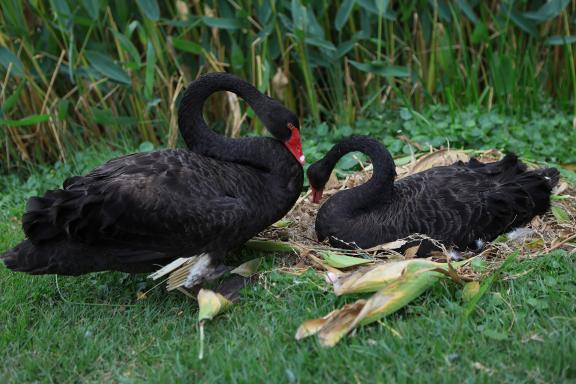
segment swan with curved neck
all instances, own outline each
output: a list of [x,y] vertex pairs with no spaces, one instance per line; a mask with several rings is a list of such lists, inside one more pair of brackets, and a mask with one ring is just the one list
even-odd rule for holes
[[259,152],[258,143],[263,138],[247,138],[233,139],[217,134],[208,127],[202,115],[203,105],[209,96],[218,91],[229,91],[235,93],[248,103],[270,133],[284,144],[301,165],[305,160],[302,149],[298,120],[296,116],[277,101],[259,92],[255,87],[243,80],[227,73],[211,73],[202,76],[192,83],[186,90],[180,103],[178,120],[181,133],[188,148],[204,155],[226,161],[244,161],[248,163],[259,161],[255,155]]
[[[515,155],[509,153],[499,162],[484,164],[472,158],[469,163],[459,163],[449,166],[436,167],[404,178],[395,182],[395,165],[391,155],[380,142],[365,136],[354,136],[337,143],[323,158],[309,167],[307,174],[312,190],[313,201],[318,203],[331,172],[340,158],[349,152],[359,151],[369,156],[373,164],[373,174],[370,180],[362,185],[338,192],[327,200],[318,211],[316,222],[316,231],[320,242],[327,238],[333,246],[368,248],[415,234],[424,234],[458,249],[475,248],[501,234],[528,223],[535,216],[544,213],[549,208],[551,189],[558,182],[559,172],[553,168],[528,171]],[[434,248],[427,244],[418,255],[423,256]]]
[[[303,158],[297,117],[277,101],[263,95],[245,81],[224,72],[206,75],[191,83],[185,92],[179,107],[179,127],[189,149],[167,149],[133,154],[112,159],[83,176],[72,177],[64,182],[63,188],[46,192],[43,196],[30,198],[22,222],[27,239],[0,256],[9,269],[35,274],[56,274],[73,275],[106,270],[116,270],[128,272],[149,272],[180,257],[202,256],[186,283],[193,286],[209,276],[213,278],[227,254],[284,216],[299,198],[303,183]],[[202,107],[207,97],[220,89],[235,92],[249,103],[273,137],[227,138],[210,130],[202,117]]]

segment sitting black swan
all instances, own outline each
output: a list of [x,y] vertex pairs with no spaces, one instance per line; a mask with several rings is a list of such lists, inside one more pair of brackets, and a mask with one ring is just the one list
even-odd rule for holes
[[[394,181],[396,174],[392,157],[382,144],[370,137],[354,136],[337,143],[324,158],[310,166],[307,173],[313,193],[313,201],[318,203],[331,172],[340,158],[351,151],[359,151],[369,156],[373,164],[373,177],[363,185],[336,193],[319,209],[315,225],[318,238],[322,241],[327,238],[333,246],[368,248],[419,233],[440,241],[447,246],[454,246],[458,249],[477,249],[486,241],[491,241],[501,234],[526,224],[535,216],[546,212],[550,205],[550,196],[553,186],[559,181],[559,171],[554,168],[527,171],[525,165],[513,154],[508,154],[499,162],[484,164],[474,159],[467,163],[459,162],[453,165],[437,167]],[[426,246],[420,248],[417,256],[424,256],[434,248],[429,241]]]
[[[8,269],[34,274],[54,274],[73,275],[106,270],[133,272],[149,272],[179,257],[207,254],[212,265],[219,264],[228,251],[238,247],[269,225],[283,217],[297,200],[303,185],[303,158],[297,117],[278,102],[262,94],[245,81],[224,72],[206,75],[191,83],[184,94],[179,109],[179,128],[190,150],[171,149],[128,155],[113,159],[82,176],[73,177],[65,181],[62,189],[49,191],[43,196],[29,199],[23,218],[23,228],[27,239],[1,256]],[[205,100],[213,93],[222,90],[234,92],[248,102],[273,137],[227,138],[210,130],[203,119],[202,108]]]

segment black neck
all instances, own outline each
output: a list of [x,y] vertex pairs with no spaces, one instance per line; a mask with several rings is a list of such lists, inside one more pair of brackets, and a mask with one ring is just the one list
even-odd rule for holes
[[356,151],[364,153],[371,159],[373,167],[373,174],[370,180],[362,185],[349,190],[338,193],[341,197],[346,199],[346,205],[347,209],[352,211],[366,207],[373,206],[376,202],[381,203],[392,199],[394,190],[395,166],[392,156],[384,146],[376,140],[363,136],[353,136],[340,142],[333,147],[324,158],[327,167],[332,170],[340,158],[348,153]]
[[268,98],[259,92],[255,87],[243,80],[227,73],[209,73],[196,80],[187,88],[181,101],[178,113],[178,122],[180,131],[187,146],[191,150],[202,155],[225,161],[236,162],[266,167],[266,164],[262,164],[266,159],[255,155],[258,151],[256,139],[232,139],[216,133],[207,126],[202,113],[205,100],[212,94],[218,91],[229,91],[235,93],[247,102],[258,116],[262,114],[266,106]]

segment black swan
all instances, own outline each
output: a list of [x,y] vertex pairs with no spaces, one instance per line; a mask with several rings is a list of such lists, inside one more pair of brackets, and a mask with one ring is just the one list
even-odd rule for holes
[[[526,224],[535,216],[546,212],[550,205],[550,196],[553,186],[559,181],[559,171],[554,168],[527,171],[526,166],[512,153],[497,162],[484,164],[473,158],[467,163],[459,162],[449,166],[440,166],[394,181],[396,174],[392,156],[380,142],[365,136],[353,136],[338,143],[320,160],[309,167],[307,174],[312,190],[313,201],[318,203],[331,172],[340,158],[351,151],[359,151],[369,156],[373,164],[373,174],[370,180],[361,186],[338,192],[324,203],[318,211],[315,227],[318,238],[322,241],[327,238],[333,246],[368,248],[419,233],[440,241],[447,246],[453,246],[458,250],[477,250],[486,241],[491,241],[501,234]],[[424,256],[436,248],[430,240],[418,250],[417,256]]]
[[[203,266],[206,271],[220,263],[228,251],[238,247],[262,230],[285,215],[298,198],[303,186],[303,158],[297,117],[277,101],[262,94],[249,83],[227,73],[213,73],[202,76],[187,87],[179,107],[179,128],[190,150],[170,149],[128,155],[113,159],[82,176],[72,177],[65,181],[62,189],[48,191],[44,196],[29,198],[22,222],[27,239],[0,256],[9,269],[35,274],[51,274],[74,275],[106,270],[130,272],[151,272],[179,257],[207,254],[209,263]],[[222,90],[234,92],[247,101],[273,137],[227,138],[210,130],[203,119],[202,108],[205,100],[213,93]]]

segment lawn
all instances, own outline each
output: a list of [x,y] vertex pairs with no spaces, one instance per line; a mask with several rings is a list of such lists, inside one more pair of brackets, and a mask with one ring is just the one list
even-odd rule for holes
[[[267,259],[259,283],[244,289],[240,302],[205,326],[204,360],[198,360],[199,344],[196,302],[178,293],[168,294],[159,288],[152,290],[144,300],[137,300],[137,292],[153,287],[144,275],[131,276],[119,273],[98,273],[77,278],[16,274],[0,266],[0,382],[191,382],[260,382],[266,378],[273,382],[339,381],[344,382],[568,382],[576,380],[576,341],[574,337],[576,326],[576,255],[557,251],[529,261],[521,258],[504,271],[503,276],[480,301],[474,314],[466,319],[460,287],[450,281],[440,284],[401,311],[375,325],[364,327],[332,349],[323,349],[313,337],[297,343],[294,339],[295,330],[304,320],[319,317],[355,298],[335,298],[322,278],[311,270],[299,276],[281,272],[278,267],[282,262],[279,256]],[[99,146],[76,154],[75,162],[37,169],[24,183],[14,175],[3,178],[0,205],[0,250],[13,246],[22,238],[19,221],[26,197],[56,186],[68,175],[86,170],[105,159],[134,149],[128,147],[113,151]]]

